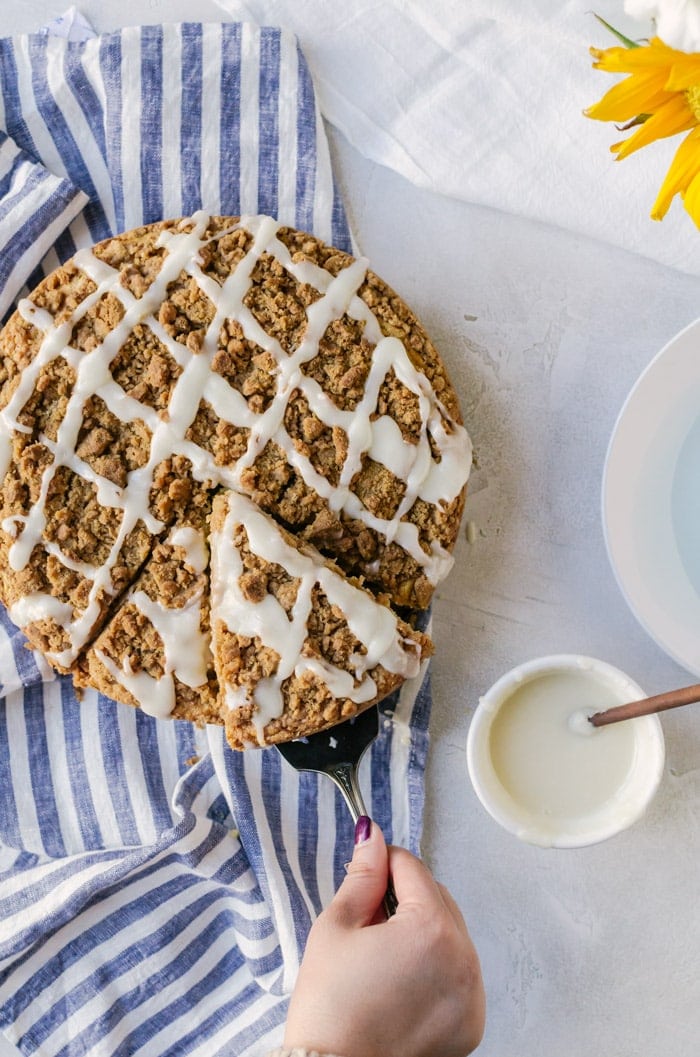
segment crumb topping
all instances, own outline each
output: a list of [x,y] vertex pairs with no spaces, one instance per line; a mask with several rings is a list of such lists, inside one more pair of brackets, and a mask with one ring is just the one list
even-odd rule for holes
[[[180,553],[170,534],[192,529],[206,541],[212,499],[216,494],[246,496],[306,546],[311,543],[343,573],[397,607],[422,608],[450,566],[471,459],[470,445],[442,362],[413,313],[363,262],[266,217],[222,218],[200,215],[143,227],[80,252],[22,302],[0,337],[0,594],[15,621],[55,667],[134,704],[155,680],[159,713],[222,717],[212,656],[197,669],[198,684],[179,670],[168,612],[191,613],[189,631],[201,642],[210,638],[208,565],[192,564],[199,550]],[[347,615],[316,585],[303,656],[347,675],[367,648],[345,622]],[[292,619],[302,586],[282,563],[262,562],[241,536],[239,594],[249,608],[276,605]],[[230,627],[227,649],[248,671],[272,673],[274,647]],[[305,668],[294,677],[326,717],[352,709],[352,695],[333,705]],[[270,736],[290,734],[289,718],[279,721]]]

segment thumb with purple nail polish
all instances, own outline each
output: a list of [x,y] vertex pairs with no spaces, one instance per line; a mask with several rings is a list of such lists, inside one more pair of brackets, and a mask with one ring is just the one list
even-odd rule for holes
[[355,845],[359,845],[365,843],[370,837],[372,825],[370,818],[365,815],[361,815],[357,820],[355,827],[354,840]]
[[[313,925],[290,1004],[284,1039],[285,1047],[353,1057],[384,1057],[395,1053],[410,1057],[464,1057],[478,1045],[484,1028],[484,994],[479,962],[462,915],[448,891],[436,881],[422,862],[405,849],[387,846],[379,826],[363,815],[356,822],[353,856],[336,896]],[[397,912],[387,920],[381,905],[391,876],[398,900]]]

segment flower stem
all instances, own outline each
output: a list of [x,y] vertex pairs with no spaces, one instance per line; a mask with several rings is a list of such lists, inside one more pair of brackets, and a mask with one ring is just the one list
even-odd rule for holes
[[617,30],[599,15],[594,12],[594,17],[610,32],[628,48],[636,48],[640,46],[639,43],[632,40]]

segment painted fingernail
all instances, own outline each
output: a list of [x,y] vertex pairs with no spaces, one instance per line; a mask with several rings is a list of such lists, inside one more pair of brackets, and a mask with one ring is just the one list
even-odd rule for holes
[[371,819],[365,815],[361,815],[358,819],[355,826],[354,842],[356,846],[364,843],[369,839],[371,832]]

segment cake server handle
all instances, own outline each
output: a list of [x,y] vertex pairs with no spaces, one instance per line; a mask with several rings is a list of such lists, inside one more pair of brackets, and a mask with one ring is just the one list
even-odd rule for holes
[[[349,809],[354,823],[357,823],[360,816],[366,816],[367,812],[359,785],[357,773],[357,765],[345,762],[339,762],[326,768],[324,773],[332,779],[342,794]],[[398,903],[391,879],[389,879],[386,892],[382,902],[387,919],[396,913]]]

